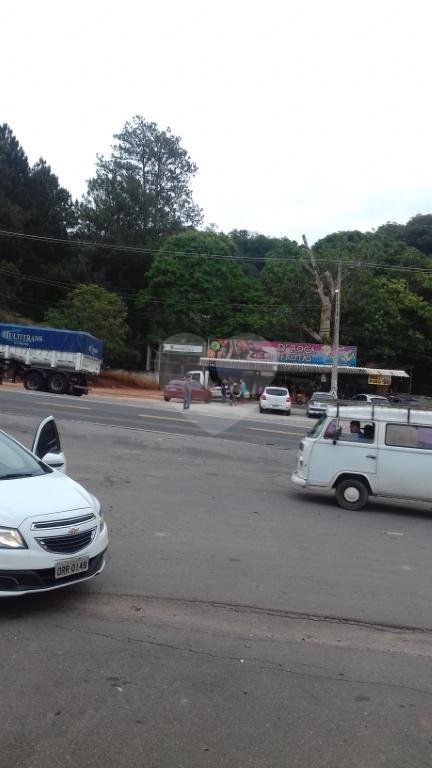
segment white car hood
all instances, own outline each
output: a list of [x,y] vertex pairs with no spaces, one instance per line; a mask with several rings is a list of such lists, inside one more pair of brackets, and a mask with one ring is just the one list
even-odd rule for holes
[[35,517],[90,508],[94,511],[95,503],[92,496],[76,482],[58,471],[34,477],[0,481],[0,526],[19,527],[27,517]]

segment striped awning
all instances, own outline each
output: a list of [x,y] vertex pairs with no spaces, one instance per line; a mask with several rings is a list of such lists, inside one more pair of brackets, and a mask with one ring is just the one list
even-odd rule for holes
[[[266,372],[307,373],[331,373],[332,369],[331,365],[308,364],[258,360],[220,359],[202,357],[200,360],[200,365],[205,367],[212,366],[223,370],[232,369],[246,371]],[[380,376],[385,376],[393,378],[409,378],[409,376],[404,370],[392,369],[382,369],[340,365],[337,373],[355,375]]]

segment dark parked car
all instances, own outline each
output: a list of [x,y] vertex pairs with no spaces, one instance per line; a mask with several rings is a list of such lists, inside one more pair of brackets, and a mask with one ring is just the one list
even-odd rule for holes
[[[169,401],[172,399],[179,399],[183,400],[185,380],[183,379],[176,379],[169,382],[164,388],[163,392],[165,401]],[[191,400],[196,402],[199,401],[209,403],[212,397],[211,391],[207,388],[203,386],[197,381],[191,380]]]

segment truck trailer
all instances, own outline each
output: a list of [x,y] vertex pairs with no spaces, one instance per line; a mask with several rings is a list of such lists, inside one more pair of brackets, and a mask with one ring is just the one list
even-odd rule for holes
[[14,378],[22,379],[25,389],[35,391],[47,391],[57,394],[83,395],[88,393],[89,378],[99,375],[102,360],[103,342],[87,333],[79,331],[0,323],[0,372],[10,371]]

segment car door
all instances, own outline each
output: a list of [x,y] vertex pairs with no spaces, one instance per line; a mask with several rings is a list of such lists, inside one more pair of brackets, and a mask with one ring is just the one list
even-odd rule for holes
[[40,423],[35,435],[32,446],[32,451],[38,458],[43,460],[53,468],[66,472],[66,460],[62,450],[61,443],[56,423],[53,416],[48,416]]
[[388,423],[384,425],[383,443],[380,447],[378,463],[378,493],[384,496],[417,499],[428,501],[432,501],[432,426],[404,423]]
[[192,379],[191,384],[191,399],[194,401],[200,401],[205,400],[206,392],[202,385],[198,382]]
[[[308,473],[308,480],[311,485],[326,486],[331,486],[336,478],[343,473],[357,474],[367,477],[373,490],[376,484],[375,479],[377,468],[377,433],[376,424],[369,422],[370,426],[374,427],[372,439],[355,439],[350,432],[350,419],[332,419],[326,428],[323,435],[314,442]],[[337,429],[341,430],[338,438],[335,442],[333,438]],[[366,424],[361,423],[362,430]]]

